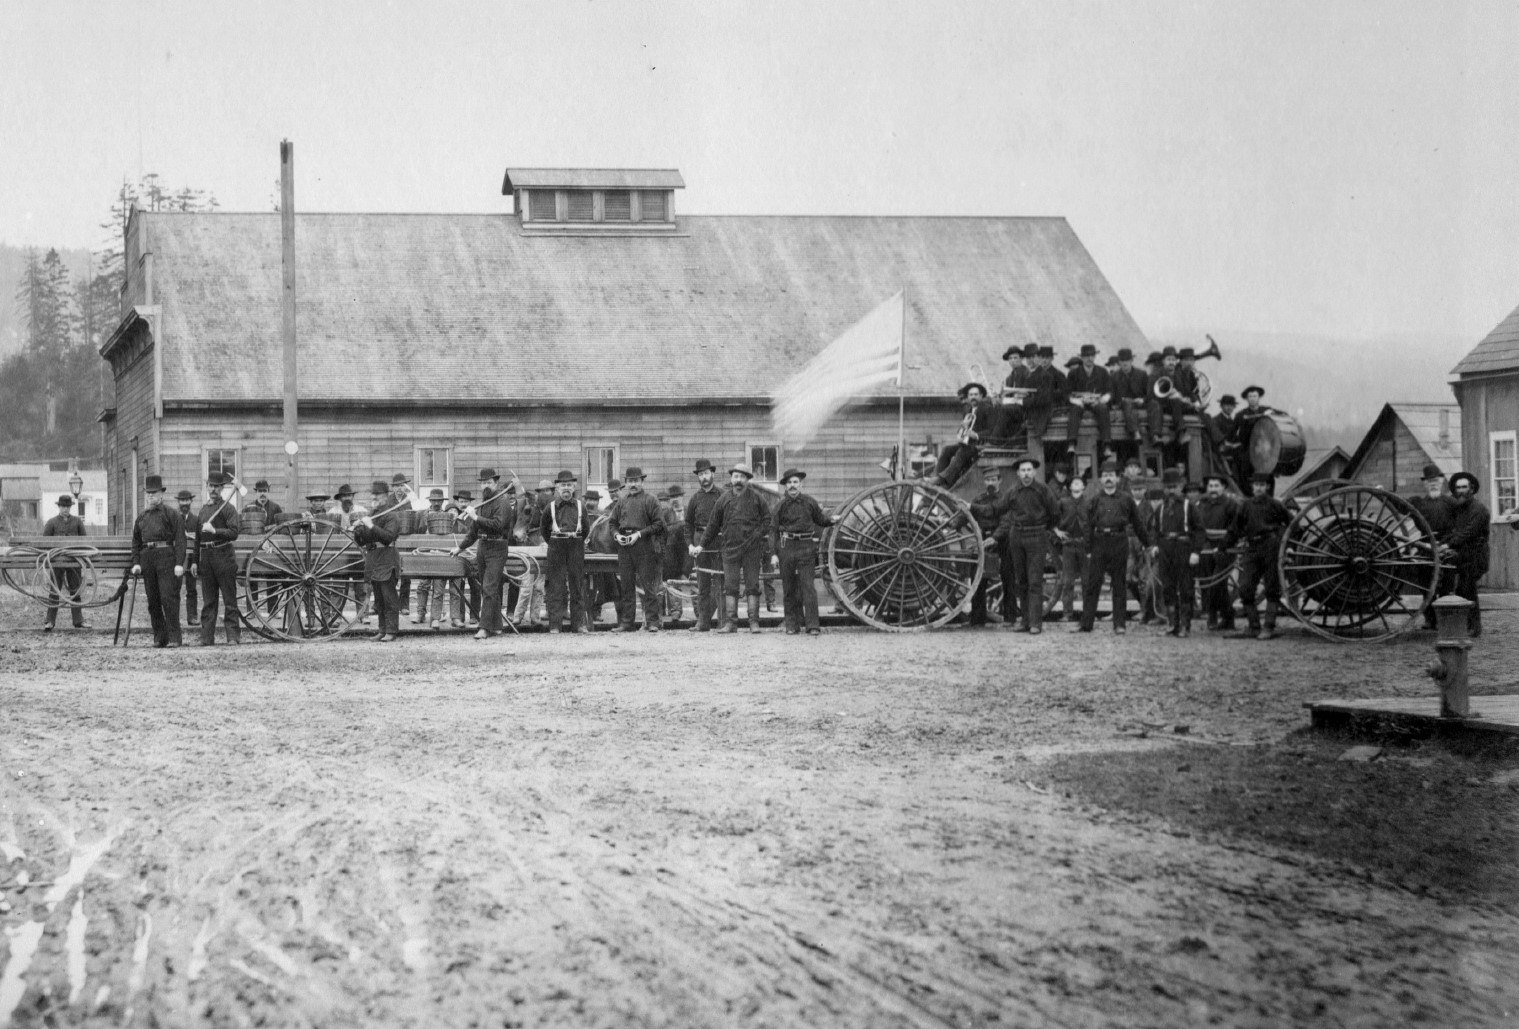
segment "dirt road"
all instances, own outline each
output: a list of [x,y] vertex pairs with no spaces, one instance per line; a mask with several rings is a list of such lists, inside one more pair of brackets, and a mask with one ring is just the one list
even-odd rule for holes
[[[1336,646],[1296,633],[1274,643],[1050,632],[1036,639],[992,629],[897,636],[850,630],[811,639],[769,634],[410,639],[405,642],[111,650],[108,633],[41,636],[13,620],[0,628],[0,913],[0,1011],[17,1025],[528,1026],[1070,1026],[1504,1024],[1519,1010],[1519,914],[1508,896],[1410,887],[1359,864],[1264,842],[1248,830],[1200,832],[1177,820],[1098,806],[1044,774],[1051,758],[1260,745],[1301,738],[1306,698],[1427,693],[1428,636],[1387,646]],[[1474,661],[1474,692],[1519,692],[1519,613],[1499,613]]]

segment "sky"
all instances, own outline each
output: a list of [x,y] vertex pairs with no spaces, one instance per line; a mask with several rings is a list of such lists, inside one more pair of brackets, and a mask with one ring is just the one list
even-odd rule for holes
[[1144,332],[1243,331],[1368,339],[1391,334],[1474,343],[1519,303],[1519,97],[1508,64],[1519,47],[1519,3],[1399,0],[1130,0],[1095,3],[842,0],[748,2],[380,2],[373,0],[238,3],[53,0],[0,6],[0,243],[100,248],[108,203],[123,179],[154,171],[169,185],[211,189],[225,210],[269,210],[278,187],[280,139],[295,142],[297,211],[503,212],[502,175],[507,166],[678,167],[688,185],[675,203],[685,213],[1059,215],[1067,218]]

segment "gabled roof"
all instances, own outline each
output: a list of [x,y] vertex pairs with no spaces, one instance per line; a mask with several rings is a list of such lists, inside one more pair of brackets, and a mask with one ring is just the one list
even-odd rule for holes
[[[1326,478],[1338,478],[1350,462],[1350,455],[1341,447],[1336,445],[1329,449],[1318,453],[1309,452],[1310,458],[1298,472],[1285,483],[1278,486],[1275,491],[1278,497],[1292,495],[1300,485]],[[1330,475],[1320,474],[1331,469]]]
[[[1394,402],[1385,405],[1352,456],[1345,476],[1353,478],[1390,419],[1399,419],[1427,456],[1447,477],[1462,469],[1461,410],[1457,404],[1419,402]],[[1443,439],[1441,431],[1442,412],[1448,432]]]
[[1519,308],[1516,308],[1470,351],[1451,371],[1450,375],[1461,376],[1519,370]]
[[530,168],[508,168],[505,173],[502,192],[509,196],[515,189],[530,188],[631,189],[684,189],[684,181],[677,169]]
[[[511,215],[297,214],[299,392],[303,401],[408,403],[599,402],[731,402],[766,398],[837,335],[899,289],[906,295],[906,394],[947,397],[968,378],[997,374],[1000,354],[1010,342],[1046,341],[1067,353],[1090,341],[1104,350],[1147,347],[1144,336],[1063,218],[779,217],[684,216],[681,235],[667,238],[528,237]],[[281,393],[279,214],[143,213],[152,251],[165,402],[279,401]]]

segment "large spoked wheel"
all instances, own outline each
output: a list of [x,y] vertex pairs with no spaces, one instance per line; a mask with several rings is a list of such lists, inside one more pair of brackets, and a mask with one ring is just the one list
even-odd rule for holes
[[1301,509],[1284,534],[1279,553],[1283,600],[1289,611],[1314,632],[1331,640],[1387,640],[1415,626],[1424,608],[1433,601],[1440,573],[1438,550],[1428,524],[1412,505],[1394,494],[1366,486],[1350,486],[1321,494]]
[[364,576],[363,555],[348,532],[324,522],[304,520],[279,524],[262,535],[243,572],[243,617],[252,630],[266,638],[284,641],[335,639],[358,627],[360,587]]
[[921,630],[943,626],[968,604],[983,574],[982,539],[966,504],[947,491],[918,482],[891,482],[858,492],[839,508],[840,518],[827,543],[829,583],[846,610],[867,625],[887,631]]

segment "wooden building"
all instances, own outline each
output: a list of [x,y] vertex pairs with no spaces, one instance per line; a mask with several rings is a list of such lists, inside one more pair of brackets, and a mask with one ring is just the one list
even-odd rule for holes
[[[900,289],[906,292],[906,414],[910,444],[953,437],[959,414],[953,392],[968,379],[1001,381],[1005,346],[1037,340],[1072,355],[1084,343],[1145,351],[1146,340],[1065,219],[1057,217],[700,216],[676,213],[680,174],[666,170],[509,169],[503,189],[513,209],[501,214],[306,214],[296,215],[301,490],[327,492],[405,470],[421,488],[474,486],[479,467],[514,470],[529,484],[569,467],[592,487],[634,463],[648,471],[650,487],[690,483],[693,460],[750,461],[768,481],[793,464],[808,470],[812,491],[829,503],[884,478],[879,464],[897,441],[897,389],[889,385],[847,409],[803,450],[771,432],[771,393],[846,328]],[[100,351],[113,370],[114,398],[104,412],[114,526],[124,528],[140,508],[143,476],[159,472],[172,489],[199,489],[210,470],[232,470],[245,482],[268,477],[281,500],[288,481],[281,426],[280,215],[276,214],[137,212],[128,220],[122,321]]]
[[1276,487],[1276,495],[1280,497],[1294,496],[1313,484],[1330,480],[1342,480],[1346,478],[1345,472],[1350,462],[1350,455],[1337,445],[1325,450],[1317,451],[1307,450],[1303,466],[1296,474],[1278,483]]
[[1386,404],[1350,458],[1341,476],[1353,482],[1407,495],[1423,494],[1422,472],[1426,464],[1435,464],[1447,477],[1462,469],[1461,411],[1456,404],[1396,402]]
[[[1465,469],[1477,476],[1483,486],[1479,497],[1492,512],[1495,522],[1515,512],[1519,485],[1519,461],[1516,457],[1516,437],[1519,433],[1519,309],[1515,309],[1462,359],[1452,371],[1452,387],[1462,412]],[[1519,588],[1519,534],[1505,525],[1494,525],[1491,537],[1490,568],[1483,585],[1507,589]]]

